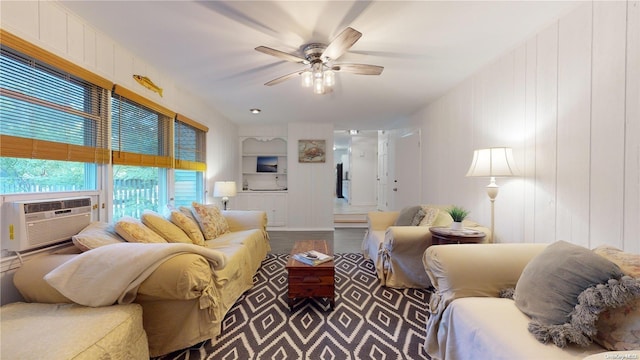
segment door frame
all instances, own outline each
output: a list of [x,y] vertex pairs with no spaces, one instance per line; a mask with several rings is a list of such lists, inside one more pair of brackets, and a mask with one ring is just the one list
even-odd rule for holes
[[[419,204],[422,199],[421,195],[422,187],[422,162],[421,139],[421,130],[417,128],[410,128],[406,129],[398,129],[391,131],[389,135],[388,174],[386,190],[387,192],[386,196],[389,210],[399,210],[406,206],[415,205]],[[409,150],[404,148],[415,146],[415,150]]]

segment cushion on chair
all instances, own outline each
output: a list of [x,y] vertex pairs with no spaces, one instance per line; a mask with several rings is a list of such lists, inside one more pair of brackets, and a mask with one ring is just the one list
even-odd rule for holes
[[565,347],[569,342],[584,346],[588,345],[597,331],[595,323],[601,311],[607,308],[624,305],[640,294],[640,280],[625,275],[616,264],[583,247],[563,241],[557,241],[546,248],[543,252],[528,263],[516,285],[515,298],[517,307],[532,318],[528,330],[542,343],[552,342],[559,347]]
[[423,208],[420,206],[409,206],[401,210],[399,215],[394,224],[396,226],[412,226],[412,222],[413,222],[416,215]]
[[449,226],[453,221],[453,219],[450,214],[442,209],[439,209],[442,211],[439,211],[432,225],[433,226]]
[[429,227],[433,225],[439,214],[440,210],[439,208],[427,205],[423,205],[422,207],[422,211],[423,211],[425,215],[421,221],[420,220],[419,226],[425,226]]

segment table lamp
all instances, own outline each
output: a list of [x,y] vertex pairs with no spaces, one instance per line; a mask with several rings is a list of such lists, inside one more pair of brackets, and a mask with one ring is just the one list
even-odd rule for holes
[[224,209],[227,210],[227,205],[230,197],[236,196],[237,193],[235,181],[216,181],[214,184],[214,192],[213,197],[221,197]]
[[466,176],[471,177],[490,177],[490,183],[486,188],[491,204],[491,229],[492,243],[495,236],[494,229],[494,203],[498,193],[499,187],[495,181],[495,177],[508,177],[515,176],[519,174],[514,162],[512,149],[505,147],[493,147],[491,148],[475,150],[473,156],[472,162]]

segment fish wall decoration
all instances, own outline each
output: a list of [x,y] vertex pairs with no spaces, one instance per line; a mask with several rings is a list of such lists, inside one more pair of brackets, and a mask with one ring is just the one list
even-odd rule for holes
[[140,75],[133,75],[133,78],[140,84],[146,88],[157,93],[162,97],[163,95],[163,89],[159,87],[151,81],[148,77]]

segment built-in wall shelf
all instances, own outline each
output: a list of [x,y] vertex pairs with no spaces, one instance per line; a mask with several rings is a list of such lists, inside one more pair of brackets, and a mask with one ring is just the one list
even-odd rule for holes
[[239,209],[250,210],[262,210],[267,212],[268,226],[286,226],[287,212],[287,140],[283,137],[240,137],[240,172],[241,186],[236,201]]
[[287,142],[285,138],[281,137],[240,137],[241,151],[241,174],[242,190],[259,189],[283,189],[287,188]]
[[243,174],[252,175],[263,175],[267,176],[282,175],[286,176],[286,173],[279,173],[281,172],[273,173],[269,173],[251,172],[243,172]]
[[241,156],[245,157],[264,156],[280,156],[285,157],[288,155],[285,153],[245,153]]

